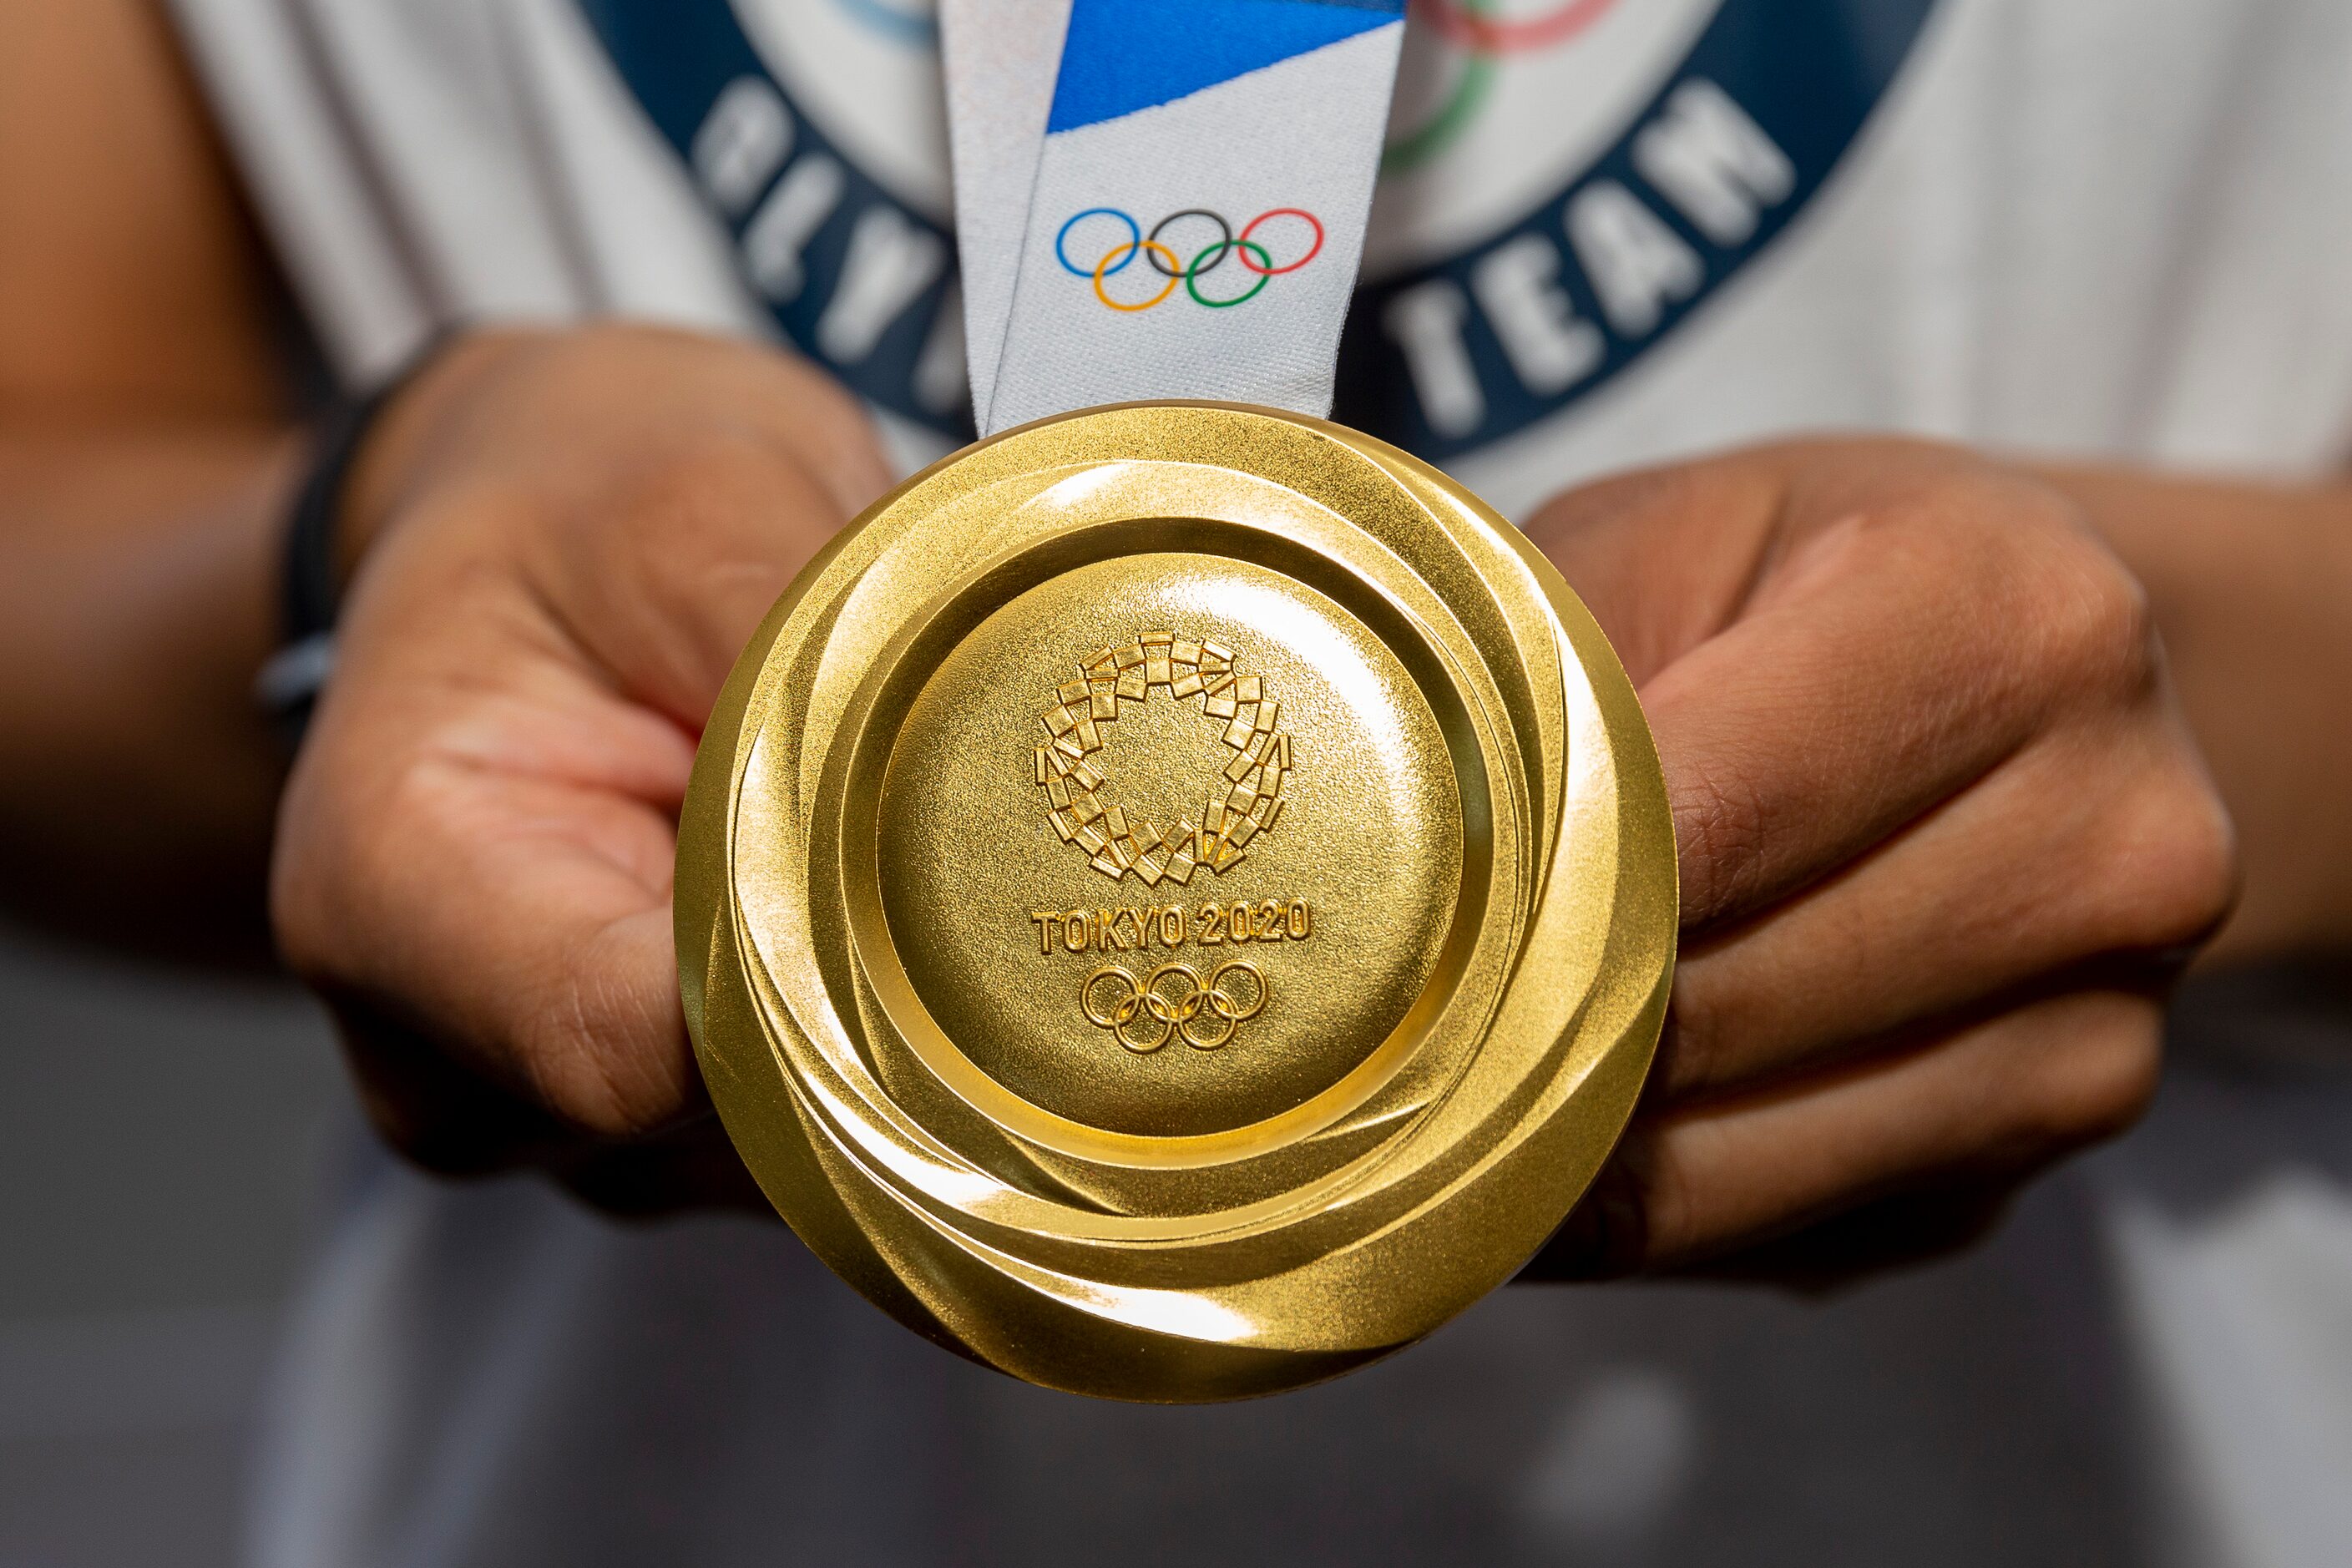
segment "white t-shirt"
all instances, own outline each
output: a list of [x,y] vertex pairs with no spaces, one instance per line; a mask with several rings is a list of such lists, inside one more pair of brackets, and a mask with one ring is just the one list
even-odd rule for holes
[[[2119,1153],[2046,1187],[2001,1242],[1969,1262],[1821,1305],[1685,1289],[1507,1291],[1421,1348],[1329,1389],[1219,1411],[1138,1411],[1045,1395],[953,1362],[846,1294],[776,1228],[718,1220],[617,1231],[530,1184],[446,1188],[385,1167],[360,1185],[303,1310],[263,1471],[257,1561],[281,1565],[1014,1559],[1732,1562],[2336,1561],[2352,1532],[2352,1334],[2345,1173],[2352,1102],[2326,1073],[2228,1100],[2232,1124],[2263,1127],[2273,1089],[2304,1128],[2193,1204],[2155,1175],[2195,1164],[2212,1097],[2178,1096]],[[1587,474],[1790,431],[1864,427],[2112,459],[2309,476],[2341,463],[2352,420],[2352,6],[2316,0],[1418,0],[1335,415],[1432,457],[1515,514]],[[454,322],[623,314],[777,338],[824,363],[870,401],[903,463],[947,450],[967,422],[935,34],[923,0],[173,0],[184,31],[273,238],[338,371],[364,384]]]

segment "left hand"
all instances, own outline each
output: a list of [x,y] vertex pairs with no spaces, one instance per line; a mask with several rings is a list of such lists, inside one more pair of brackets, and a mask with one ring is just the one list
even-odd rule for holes
[[1538,1278],[1690,1269],[1813,1281],[1948,1247],[1982,1232],[2017,1185],[2060,1157],[2129,1125],[2154,1089],[2167,986],[2230,908],[2236,876],[2231,826],[2180,712],[2141,587],[2055,489],[1961,451],[1885,439],[1790,444],[1606,481],[1558,498],[1528,527],[1608,631],[1638,685],[1660,749],[1679,837],[1685,934],[1667,1030],[1643,1107],[1609,1170],[1530,1272]]

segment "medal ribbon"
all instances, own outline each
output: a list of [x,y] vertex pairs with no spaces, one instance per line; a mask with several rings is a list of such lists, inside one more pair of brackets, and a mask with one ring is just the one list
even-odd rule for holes
[[1323,415],[1330,408],[1338,342],[1355,283],[1401,43],[1405,0],[941,0],[941,18],[973,403],[981,434],[1077,408],[1136,399],[1216,398]]

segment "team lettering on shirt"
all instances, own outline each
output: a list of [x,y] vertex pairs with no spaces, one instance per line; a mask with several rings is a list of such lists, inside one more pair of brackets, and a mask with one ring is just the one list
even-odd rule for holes
[[[1648,60],[1658,85],[1610,117],[1550,193],[1523,208],[1462,209],[1458,241],[1437,230],[1405,246],[1414,259],[1367,269],[1341,343],[1336,418],[1441,462],[1490,445],[1569,405],[1641,356],[1768,244],[1822,188],[1913,48],[1935,0],[1877,0],[1865,28],[1841,9],[1788,8],[1772,0],[1690,0],[1691,32],[1655,31]],[[807,58],[799,71],[833,70],[823,110],[784,88],[769,55],[823,27],[751,37],[729,0],[578,0],[616,66],[731,237],[743,279],[769,304],[782,332],[872,403],[953,438],[971,433],[953,238],[940,216],[891,185],[850,148],[893,126],[903,160],[908,93],[936,89],[936,37],[925,25],[893,23],[887,67]],[[1493,149],[1456,166],[1422,162],[1421,181],[1438,168],[1455,192],[1495,161]],[[1529,57],[1508,68],[1547,71],[1565,57]]]

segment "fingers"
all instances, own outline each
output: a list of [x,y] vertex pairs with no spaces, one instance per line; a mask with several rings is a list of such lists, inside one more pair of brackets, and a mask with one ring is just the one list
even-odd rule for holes
[[[663,812],[598,792],[428,762],[407,771],[392,811],[362,816],[370,844],[314,838],[278,875],[279,924],[292,965],[335,994],[363,1000],[507,1092],[531,1100],[562,1121],[599,1135],[624,1136],[667,1124],[698,1103],[698,1089],[678,1003],[668,913],[667,821]],[[331,858],[334,874],[321,875],[309,856]]]
[[700,431],[755,442],[806,469],[826,492],[833,509],[852,516],[889,486],[891,468],[862,405],[822,371],[779,350],[672,328],[612,321],[563,331],[495,329],[469,333],[443,351],[402,392],[370,438],[345,502],[365,540],[387,511],[396,510],[455,476],[493,476],[555,492],[595,489],[606,464],[671,431]]
[[787,454],[820,484],[833,511],[844,518],[856,516],[893,483],[892,468],[864,405],[830,375],[805,359],[694,334],[638,327],[617,327],[604,330],[648,338],[680,358],[679,374],[708,388],[708,400],[735,416],[710,420],[711,428],[751,435]]
[[[1840,487],[1787,479],[1784,457],[1753,460],[1738,473],[1653,481],[1629,510],[1612,511],[1609,493],[1546,513],[1544,543],[1571,582],[1592,581],[1614,632],[1655,668],[1642,693],[1664,764],[1680,846],[1685,926],[1695,928],[1761,910],[1848,860],[2000,764],[2063,712],[2138,694],[2156,678],[2154,641],[2143,595],[2051,490],[2005,474],[1922,455],[1893,465],[1894,476]],[[1728,622],[1710,630],[1681,599],[1702,601]],[[1707,536],[1728,529],[1739,550]]]
[[1860,1206],[1802,1231],[1717,1255],[1679,1271],[1688,1277],[1772,1284],[1806,1292],[1828,1291],[1885,1271],[1920,1265],[1967,1249],[1984,1240],[2008,1218],[2023,1181],[2011,1175],[1952,1188],[1906,1194]]
[[1561,494],[1528,522],[1528,535],[1557,566],[1603,629],[1637,687],[1738,617],[1784,523],[1788,479],[1779,464],[1755,460],[1723,460],[1683,465],[1614,477]]
[[1949,451],[1884,443],[1789,446],[1592,488],[1550,507],[1530,530],[1592,607],[1639,679],[1675,807],[1686,931],[1667,1037],[1647,1100],[1620,1152],[1548,1254],[1543,1268],[1604,1273],[1696,1267],[1829,1278],[1848,1266],[1952,1246],[1992,1219],[2004,1192],[2036,1168],[2127,1122],[2154,1082],[2158,1014],[2153,996],[2229,908],[2235,875],[2231,828],[2173,702],[2140,589],[2053,490]]
[[422,1168],[450,1177],[479,1176],[528,1166],[543,1167],[580,1199],[618,1218],[653,1217],[688,1209],[724,1207],[769,1215],[774,1214],[716,1119],[707,1110],[645,1137],[616,1142],[588,1138],[530,1100],[506,1092],[488,1079],[450,1059],[438,1046],[360,998],[330,999],[365,1110],[385,1142]]
[[[2152,654],[2144,612],[2126,577],[2091,547],[2027,541],[1923,510],[1851,520],[1799,544],[1787,568],[1741,621],[1660,673],[1643,693],[1666,766],[1681,852],[1686,925],[1700,926],[1760,910],[1858,855],[2015,754],[2084,688],[2129,691],[2146,683]],[[2076,644],[2053,658],[2041,645],[2063,637]],[[2061,631],[2049,624],[2062,616],[2080,624]]]
[[2174,716],[2163,712],[2147,721],[2074,726],[2048,738],[1839,875],[1742,924],[1685,947],[1677,967],[1673,1024],[1653,1081],[1663,1103],[1765,1084],[1871,1050],[2059,975],[2104,961],[2109,973],[2136,970],[2150,987],[2162,984],[2225,914],[2233,889],[2232,830]]
[[670,1131],[622,1146],[596,1145],[575,1149],[551,1162],[557,1177],[572,1194],[610,1215],[623,1218],[653,1218],[688,1209],[728,1208],[774,1219],[775,1210],[756,1184],[715,1115],[705,1115]]
[[697,433],[619,466],[597,520],[580,529],[549,532],[533,539],[526,568],[541,598],[591,667],[608,673],[620,691],[697,733],[747,639],[790,582],[849,519],[818,478],[770,446],[723,434]]
[[361,638],[359,684],[330,692],[288,787],[273,876],[273,915],[288,963],[343,1005],[363,1044],[372,1019],[394,1019],[406,1033],[381,1065],[415,1073],[421,1043],[562,1121],[606,1134],[659,1125],[689,1110],[698,1094],[678,1009],[667,909],[675,845],[670,816],[691,767],[691,740],[674,725],[606,691],[590,673],[541,651],[498,615],[467,616],[440,637],[393,637],[381,647]]
[[1796,1088],[1641,1116],[1593,1192],[1549,1247],[1538,1278],[1591,1278],[1694,1268],[1882,1200],[1907,1194],[2001,1188],[2083,1146],[2116,1133],[2139,1115],[2154,1088],[2159,1063],[2160,1005],[2147,996],[2126,992],[2085,992],[2055,998],[1880,1062],[1809,1080]]
[[[333,1003],[373,1117],[395,1143],[438,1168],[472,1171],[528,1160],[612,1208],[742,1200],[746,1181],[709,1115],[680,1014],[669,910],[676,826],[699,728],[745,640],[802,566],[889,482],[887,465],[860,405],[813,368],[777,352],[672,331],[617,325],[556,333],[484,333],[457,346],[404,390],[371,442],[346,504],[353,541],[366,543],[339,635],[339,667],[285,795],[274,871],[273,916],[286,958]],[[666,1135],[700,1116],[698,1136]]]
[[446,580],[457,567],[518,580],[544,618],[621,690],[696,730],[747,635],[799,567],[889,484],[889,466],[862,406],[813,366],[776,351],[654,327],[609,325],[562,332],[479,333],[454,346],[402,394],[370,442],[346,507],[352,537],[367,544],[345,618],[364,623],[391,563],[422,550],[435,556]]
[[346,989],[324,994],[363,1110],[383,1142],[425,1170],[455,1178],[491,1174],[553,1158],[578,1136],[542,1108],[449,1056],[442,1041],[420,1032],[372,996]]
[[1528,535],[1553,560],[1604,628],[1637,685],[1743,616],[1782,570],[1790,549],[1831,523],[1911,508],[1958,485],[1983,482],[1993,470],[1963,450],[1930,443],[1874,438],[1780,443],[1601,479],[1555,496],[1527,523]]

